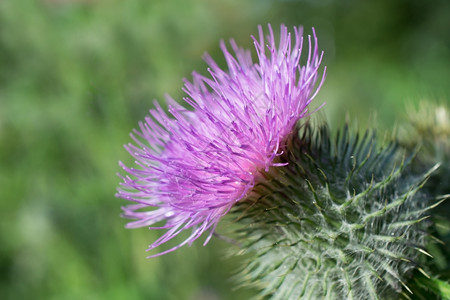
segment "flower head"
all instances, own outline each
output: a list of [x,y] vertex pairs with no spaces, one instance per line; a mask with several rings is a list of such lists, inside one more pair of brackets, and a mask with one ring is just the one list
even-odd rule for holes
[[265,40],[261,25],[259,29],[259,39],[253,38],[258,59],[254,64],[250,52],[240,48],[231,39],[230,44],[234,54],[227,49],[225,43],[220,43],[229,70],[223,71],[210,56],[206,55],[205,60],[209,66],[209,78],[194,72],[192,82],[185,80],[184,90],[188,96],[183,99],[193,109],[187,109],[167,96],[170,117],[155,101],[155,107],[132,135],[135,144],[129,144],[125,147],[136,160],[137,168],[130,168],[120,163],[123,169],[132,176],[121,176],[123,180],[116,196],[135,202],[123,208],[124,216],[136,220],[126,225],[131,228],[153,225],[160,222],[165,222],[161,227],[149,227],[167,230],[162,236],[149,246],[150,250],[168,241],[185,230],[192,229],[190,236],[180,244],[150,257],[161,255],[193,242],[205,232],[210,231],[205,243],[209,241],[218,222],[234,204],[244,198],[254,185],[260,171],[279,166],[273,159],[282,154],[280,147],[297,122],[308,113],[308,106],[324,81],[325,73],[319,79],[319,69],[323,53],[319,54],[316,37],[313,30],[314,44],[309,35],[306,63],[300,66],[300,60],[304,45],[301,28],[294,28],[293,38],[284,25],[281,26],[280,41],[276,43],[273,31],[269,24],[269,34]]

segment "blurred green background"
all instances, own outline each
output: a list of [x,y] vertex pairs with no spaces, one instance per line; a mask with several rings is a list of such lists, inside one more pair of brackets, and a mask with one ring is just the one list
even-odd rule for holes
[[[276,28],[282,23],[292,26],[303,24],[307,33],[315,26],[328,68],[327,79],[316,100],[317,104],[328,102],[321,112],[334,124],[342,124],[347,112],[364,126],[370,121],[382,130],[391,129],[396,120],[404,118],[406,103],[418,103],[422,98],[450,104],[450,1],[388,0],[377,1],[327,0],[280,1],[270,0],[126,0],[2,0],[0,8],[0,299],[248,299],[252,290],[234,290],[230,275],[239,265],[239,258],[224,259],[227,243],[215,237],[205,248],[201,241],[160,258],[146,259],[146,248],[159,234],[143,229],[124,230],[125,220],[120,218],[120,206],[126,202],[113,196],[117,185],[118,159],[130,163],[131,159],[122,146],[130,141],[128,134],[147,113],[154,98],[163,101],[165,92],[181,100],[182,77],[189,77],[192,70],[205,71],[206,65],[200,58],[205,51],[223,63],[218,45],[220,39],[235,38],[241,46],[252,47],[250,35],[257,33],[257,25],[270,22]],[[226,232],[226,221],[217,232]]]

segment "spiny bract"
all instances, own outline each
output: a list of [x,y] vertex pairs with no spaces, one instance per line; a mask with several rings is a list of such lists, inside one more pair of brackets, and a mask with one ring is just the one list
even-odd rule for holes
[[288,139],[284,154],[280,158],[280,163],[288,163],[286,167],[270,170],[264,174],[265,178],[257,184],[248,198],[238,203],[234,211],[241,226],[238,232],[245,249],[253,254],[239,275],[244,284],[255,285],[262,290],[261,295],[276,299],[394,299],[402,292],[409,293],[405,282],[411,269],[423,270],[417,265],[419,257],[428,253],[425,248],[427,221],[426,211],[431,208],[427,196],[419,191],[429,174],[414,176],[407,172],[408,161],[403,160],[398,147],[393,142],[381,149],[377,148],[375,134],[367,132],[363,137],[349,133],[347,125],[333,141],[326,126],[314,129],[308,124],[304,124],[299,131]]

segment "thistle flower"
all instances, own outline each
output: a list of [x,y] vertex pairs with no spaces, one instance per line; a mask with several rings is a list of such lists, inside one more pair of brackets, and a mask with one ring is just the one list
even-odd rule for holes
[[[259,39],[253,38],[258,59],[254,64],[250,52],[238,47],[234,41],[230,41],[234,56],[222,41],[221,46],[229,71],[222,70],[210,56],[206,55],[205,60],[209,66],[210,78],[194,72],[192,82],[185,80],[184,90],[188,96],[182,99],[192,108],[188,110],[167,96],[170,116],[155,102],[155,108],[131,135],[135,143],[126,145],[126,149],[136,160],[137,168],[131,168],[119,163],[130,176],[120,176],[123,180],[116,196],[136,203],[123,208],[124,216],[135,220],[126,226],[130,228],[148,226],[152,229],[165,229],[165,233],[148,247],[148,251],[170,240],[185,230],[192,230],[188,238],[176,246],[149,257],[165,254],[199,238],[206,231],[210,231],[204,244],[209,241],[219,221],[233,205],[245,197],[255,184],[260,172],[285,164],[275,163],[275,158],[282,154],[280,148],[299,119],[309,114],[308,107],[320,88],[325,77],[325,69],[320,80],[319,71],[323,53],[319,54],[316,36],[313,29],[314,44],[308,35],[309,48],[305,65],[300,64],[303,47],[302,28],[294,28],[293,38],[285,26],[281,26],[280,39],[277,46],[272,28],[268,25],[269,34],[265,40],[261,25],[259,29]],[[165,222],[161,227],[150,227],[160,222]]]
[[[430,101],[422,101],[418,108],[411,106],[407,107],[407,112],[408,122],[400,127],[399,138],[403,147],[411,152],[420,145],[420,150],[416,164],[418,169],[424,169],[439,162],[440,167],[436,174],[435,173],[426,187],[438,195],[450,194],[450,186],[446,183],[450,182],[450,111],[448,107],[443,104],[434,103]],[[446,216],[449,212],[448,206]]]

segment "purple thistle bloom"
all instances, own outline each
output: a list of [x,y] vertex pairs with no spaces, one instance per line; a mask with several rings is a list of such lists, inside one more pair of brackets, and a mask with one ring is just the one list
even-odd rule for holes
[[210,78],[194,72],[192,82],[185,80],[184,90],[188,96],[182,99],[193,108],[188,110],[167,96],[170,116],[155,102],[156,109],[150,110],[150,114],[131,135],[135,143],[124,146],[136,160],[137,168],[129,168],[120,162],[121,167],[132,176],[120,176],[123,180],[116,196],[136,203],[123,208],[123,216],[136,220],[127,224],[128,228],[148,226],[164,221],[164,226],[149,229],[166,229],[165,233],[150,246],[148,251],[170,240],[186,229],[192,229],[190,236],[177,246],[151,256],[155,257],[172,251],[199,238],[206,231],[210,232],[204,244],[209,241],[219,221],[235,203],[244,198],[254,185],[260,171],[279,166],[273,159],[282,153],[280,147],[299,119],[308,113],[307,107],[317,93],[325,77],[325,69],[318,85],[319,69],[323,53],[319,54],[316,35],[313,29],[314,46],[308,36],[309,47],[306,64],[301,66],[300,61],[303,45],[302,28],[294,28],[293,42],[286,26],[282,25],[280,39],[277,47],[272,28],[268,25],[269,34],[266,40],[261,26],[259,26],[259,39],[253,38],[259,62],[253,64],[250,52],[238,47],[233,40],[229,41],[234,54],[230,53],[222,41],[221,46],[229,71],[222,70],[208,54],[205,59],[209,66]]

